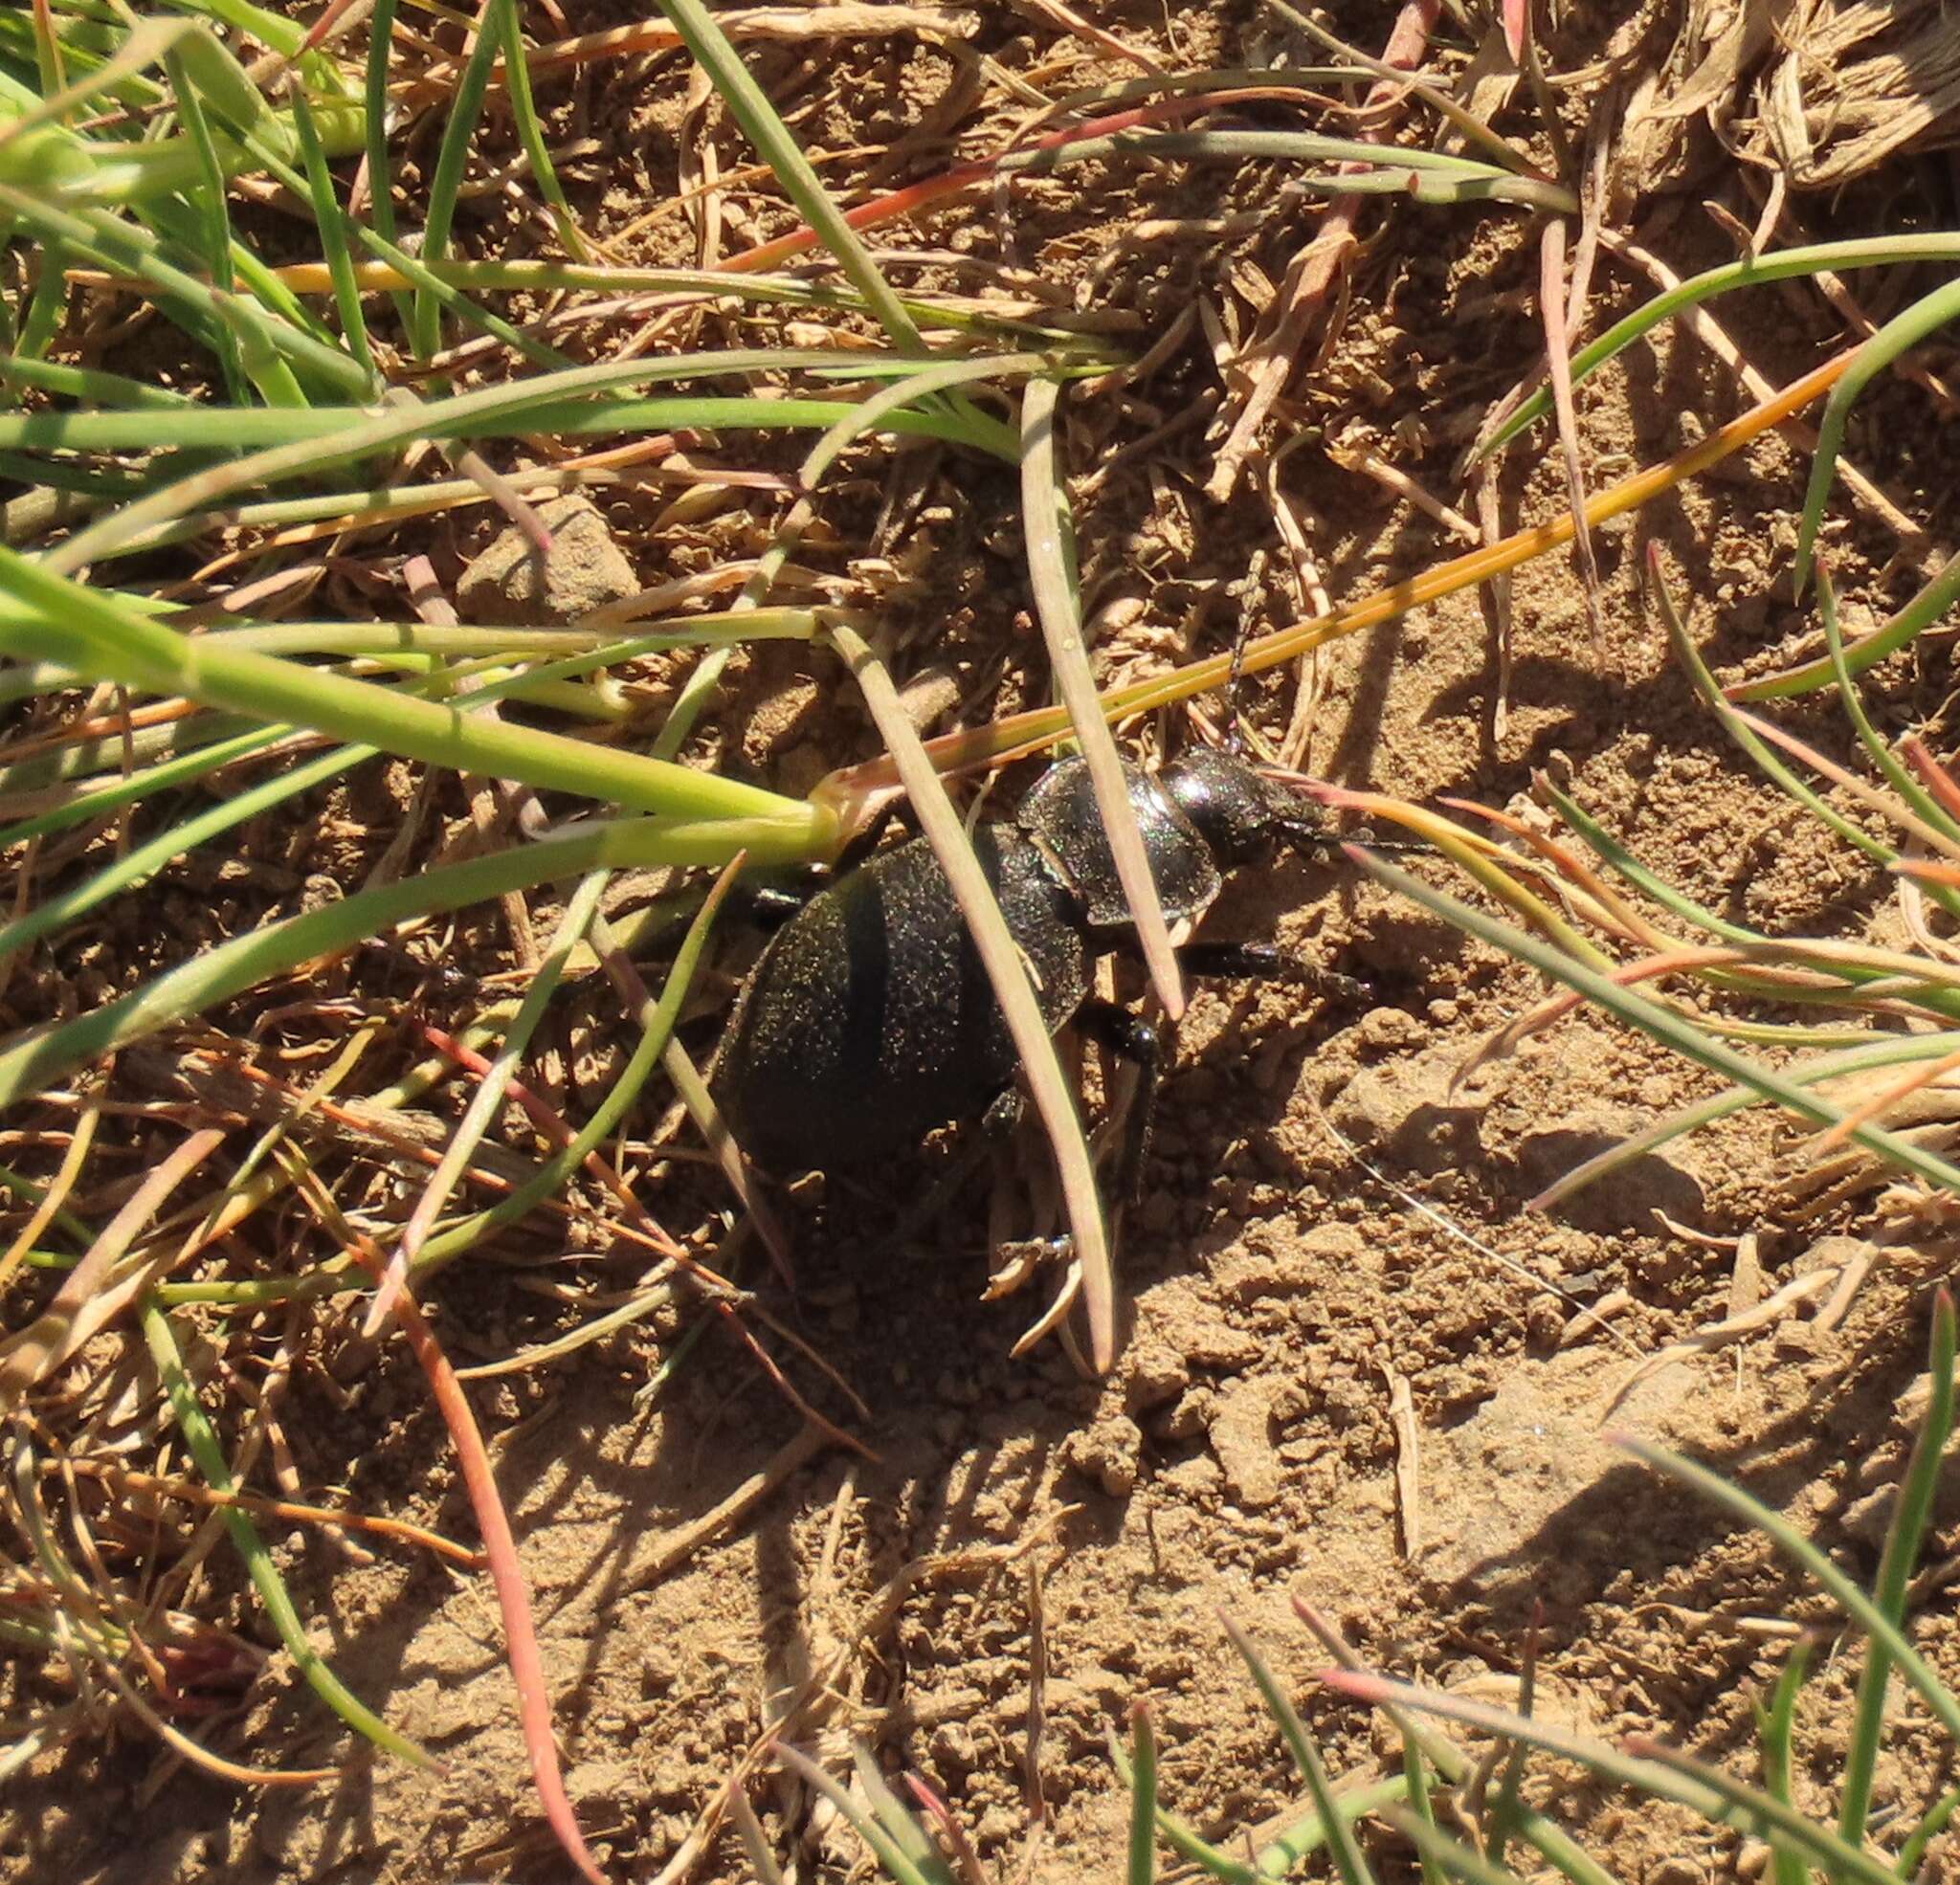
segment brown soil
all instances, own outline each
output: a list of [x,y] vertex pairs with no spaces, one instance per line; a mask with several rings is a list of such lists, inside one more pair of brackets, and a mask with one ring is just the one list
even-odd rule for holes
[[[1868,1197],[1807,1215],[1779,1188],[1784,1135],[1748,1116],[1649,1160],[1548,1218],[1523,1207],[1549,1178],[1713,1081],[1588,1012],[1456,1088],[1454,1070],[1540,991],[1529,972],[1326,862],[1299,861],[1231,887],[1212,933],[1266,936],[1368,987],[1365,999],[1231,984],[1196,993],[1166,1088],[1146,1195],[1123,1228],[1126,1347],[1109,1381],[1085,1385],[1053,1344],[1008,1359],[1045,1285],[984,1306],[986,1182],[920,1229],[899,1220],[945,1163],[936,1147],[888,1189],[802,1186],[789,1204],[800,1286],[757,1285],[868,1406],[858,1416],[805,1365],[795,1378],[876,1454],[818,1451],[733,1525],[663,1571],[672,1539],[765,1468],[798,1422],[737,1344],[711,1332],[644,1410],[635,1400],[679,1330],[657,1318],[553,1366],[473,1388],[523,1545],[574,1803],[611,1877],[656,1879],[785,1692],[817,1670],[836,1694],[815,1744],[835,1772],[856,1739],[939,1790],[995,1875],[1117,1877],[1126,1807],[1103,1738],[1137,1701],[1155,1709],[1168,1805],[1235,1844],[1300,1797],[1283,1747],[1220,1630],[1222,1608],[1259,1641],[1344,1775],[1392,1771],[1396,1748],[1311,1677],[1327,1660],[1290,1610],[1297,1594],[1330,1615],[1371,1664],[1487,1699],[1511,1700],[1533,1627],[1546,1712],[1748,1760],[1750,1714],[1814,1600],[1767,1548],[1614,1453],[1598,1423],[1635,1365],[1730,1308],[1735,1237],[1759,1237],[1764,1294],[1800,1272],[1820,1236],[1858,1231]],[[1761,666],[1805,626],[1786,575],[1807,457],[1775,440],[1600,536],[1602,648],[1563,557],[1521,572],[1504,723],[1490,619],[1475,595],[1330,648],[1306,767],[1340,783],[1503,806],[1547,766],[1648,863],[1692,896],[1769,928],[1856,933],[1887,893],[1724,743],[1671,659],[1641,570],[1657,542],[1718,670]],[[349,1686],[445,1761],[440,1779],[382,1763],[330,1786],[240,1794],[163,1757],[145,1737],[78,1747],[15,1785],[0,1836],[0,1877],[152,1882],[547,1880],[568,1875],[537,1819],[487,1583],[390,1546],[362,1554],[309,1527],[278,1550],[315,1637]],[[1536,257],[1522,212],[1393,205],[1370,211],[1339,342],[1297,379],[1286,428],[1353,429],[1427,488],[1468,509],[1451,467],[1484,410],[1537,358]],[[1898,1466],[1895,1404],[1921,1368],[1931,1256],[1894,1251],[1835,1330],[1801,1320],[1642,1381],[1615,1417],[1709,1460],[1811,1527],[1860,1574],[1877,1560],[1869,1501]],[[1122,455],[1217,384],[1197,341],[1144,387],[1080,399],[1069,433],[1088,606],[1120,625],[1111,661],[1157,660],[1299,612],[1259,472],[1222,505],[1203,495],[1217,443],[1202,422]],[[882,500],[911,511],[891,543],[906,670],[948,666],[968,720],[1040,696],[1011,477],[942,455],[877,455],[830,505],[808,560],[836,573],[870,552]],[[1018,266],[1136,315],[1142,345],[1199,292],[1249,324],[1248,264],[1276,281],[1315,223],[1297,204],[1230,243],[1165,237],[1097,263],[1136,220],[1220,215],[1272,201],[1258,167],[1077,171],[1016,197],[1008,229]],[[385,1347],[346,1394],[317,1357],[295,1371],[282,1418],[303,1485],[468,1538],[472,1523],[442,1430],[406,1356]],[[885,143],[945,97],[956,67],[934,48],[902,40],[754,54],[812,144]],[[1698,438],[1747,403],[1726,372],[1686,340],[1645,347],[1579,396],[1582,443],[1595,483]],[[875,743],[832,669],[774,650],[738,666],[718,737],[734,761],[797,789]],[[1280,472],[1334,599],[1359,595],[1452,552],[1437,525],[1307,448]],[[590,228],[619,229],[672,185],[683,67],[671,57],[604,70],[584,95],[601,148],[571,179]],[[1539,1789],[1618,1877],[1687,1885],[1753,1862],[1735,1838],[1596,1790]],[[1915,519],[1949,530],[1954,448],[1918,387],[1876,388],[1852,448]],[[444,1278],[431,1307],[458,1363],[507,1354],[583,1319],[494,1264]],[[1634,210],[1637,237],[1683,274],[1733,253],[1697,206],[1711,193],[1754,217],[1720,150],[1697,145]],[[1308,56],[1246,10],[1097,6],[1096,20],[1176,65],[1244,62],[1257,45]],[[225,1744],[241,1758],[296,1766],[345,1757],[346,1739],[278,1663]],[[1812,290],[1726,304],[1721,315],[1756,366],[1781,384],[1838,343],[1837,320]],[[645,504],[622,498],[607,513],[647,582],[744,550],[739,516],[648,531]],[[1882,616],[1916,585],[1885,529],[1840,503],[1837,574],[1852,608]],[[1051,93],[1122,74],[1028,11],[987,8],[980,44],[1016,70],[1066,61]],[[844,1876],[857,1841],[784,1779],[755,1796],[779,1854],[807,1844],[806,1876]],[[1565,499],[1557,450],[1543,436],[1514,455],[1502,497],[1506,524],[1553,516]],[[1930,1798],[1946,1755],[1913,1714],[1888,1741],[1882,1799]],[[1856,1675],[1839,1658],[1808,1694],[1803,1786],[1821,1785]],[[1840,233],[1938,209],[1937,183],[1902,170],[1837,210]],[[1888,724],[1937,712],[1950,683],[1944,646],[1874,691]],[[935,216],[910,240],[998,259],[1005,232],[985,202]],[[1601,255],[1589,332],[1643,299],[1645,283]],[[1938,1594],[1918,1622],[1926,1653],[1960,1675],[1960,1632]],[[453,574],[495,531],[445,524],[431,550]],[[1291,675],[1264,684],[1253,718],[1277,741],[1294,700]],[[678,1227],[706,1183],[680,1164],[656,1209]],[[997,1210],[1017,1234],[1045,1222],[1023,1185]],[[1378,46],[1386,10],[1347,7],[1343,30]],[[561,1275],[629,1287],[632,1254]],[[663,258],[692,259],[676,218],[645,239]],[[218,1586],[212,1609],[256,1634],[253,1608]],[[724,1837],[695,1875],[746,1874]],[[373,861],[359,846],[323,870],[348,883]],[[1601,52],[1579,33],[1556,48],[1562,70]],[[1833,713],[1790,717],[1836,745]],[[1403,1383],[1414,1415],[1399,1441],[1391,1400]],[[1414,1874],[1383,1834],[1385,1876]],[[745,197],[760,235],[783,218]],[[748,160],[723,125],[724,166]]]

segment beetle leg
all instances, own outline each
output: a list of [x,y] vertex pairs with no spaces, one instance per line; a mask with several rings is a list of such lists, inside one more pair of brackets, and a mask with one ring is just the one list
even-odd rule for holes
[[1190,942],[1177,951],[1179,966],[1190,975],[1248,979],[1264,979],[1287,976],[1294,966],[1277,946],[1269,943],[1228,942]]
[[1084,1003],[1075,1018],[1076,1026],[1113,1053],[1131,1062],[1139,1070],[1138,1087],[1125,1120],[1114,1191],[1119,1202],[1129,1202],[1140,1194],[1161,1076],[1160,1037],[1155,1028],[1128,1009],[1114,1003],[1094,999]]
[[1274,823],[1287,848],[1299,853],[1309,853],[1326,861],[1334,861],[1344,845],[1350,844],[1384,854],[1432,854],[1436,847],[1421,840],[1380,836],[1370,826],[1361,825],[1344,831],[1331,829],[1313,811],[1303,809],[1298,812],[1276,813]]
[[778,883],[758,883],[738,887],[735,893],[750,920],[762,929],[772,932],[797,914],[809,901],[817,887],[814,883],[807,890],[799,891]]
[[1283,979],[1310,987],[1326,996],[1351,999],[1367,992],[1366,986],[1357,980],[1289,956],[1271,943],[1218,942],[1189,943],[1177,952],[1180,965],[1190,975],[1245,979]]
[[990,1142],[1000,1143],[1012,1139],[1025,1118],[1026,1098],[1018,1085],[1010,1085],[994,1097],[982,1115],[979,1128]]

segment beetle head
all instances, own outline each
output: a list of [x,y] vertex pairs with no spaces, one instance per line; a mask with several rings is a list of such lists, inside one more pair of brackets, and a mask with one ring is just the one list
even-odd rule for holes
[[1311,803],[1266,779],[1236,753],[1196,746],[1164,768],[1159,778],[1163,788],[1194,826],[1224,868],[1257,860],[1280,846],[1309,848],[1335,842]]

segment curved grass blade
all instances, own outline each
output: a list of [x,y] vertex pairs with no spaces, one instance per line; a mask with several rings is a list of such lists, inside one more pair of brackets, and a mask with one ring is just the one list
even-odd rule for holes
[[[1851,240],[1809,245],[1721,266],[1684,280],[1677,288],[1654,297],[1571,357],[1571,377],[1575,386],[1646,333],[1686,307],[1743,287],[1770,283],[1822,272],[1907,264],[1920,261],[1960,262],[1960,233],[1941,233]],[[1520,406],[1476,451],[1479,457],[1488,456],[1552,411],[1549,389],[1542,388]]]
[[[1960,599],[1960,555],[1955,556],[1909,601],[1884,624],[1844,650],[1842,664],[1848,674],[1856,677],[1911,643],[1919,633],[1948,613]],[[1829,685],[1836,676],[1838,664],[1828,655],[1756,680],[1738,684],[1725,691],[1727,698],[1740,702],[1800,695]]]
[[1651,1467],[1764,1532],[1782,1552],[1802,1567],[1868,1636],[1875,1645],[1881,1644],[1953,1741],[1960,1743],[1960,1703],[1884,1612],[1814,1543],[1778,1514],[1708,1469],[1637,1436],[1622,1433],[1610,1437]]
[[1059,390],[1053,382],[1036,381],[1023,393],[1021,487],[1024,530],[1031,583],[1055,681],[1086,763],[1098,809],[1154,991],[1172,1024],[1182,1016],[1185,1003],[1181,979],[1121,759],[1109,724],[1102,716],[1082,632],[1069,514],[1057,465],[1056,419]]
[[379,383],[353,271],[353,261],[343,226],[343,215],[311,109],[301,87],[295,85],[290,94],[295,129],[325,259],[332,277],[335,300],[345,342],[351,356],[368,375],[371,386]]
[[[737,610],[762,605],[813,514],[812,499],[818,485],[847,446],[879,424],[889,422],[903,410],[975,382],[1036,373],[1050,363],[1045,355],[1016,354],[944,364],[908,376],[852,407],[824,432],[799,468],[798,480],[803,494],[784,518],[737,597]],[[672,758],[680,751],[725,669],[733,649],[723,649],[699,663],[687,676],[651,750],[656,758]]]
[[1081,1274],[1093,1366],[1104,1374],[1115,1362],[1116,1326],[1113,1270],[1092,1162],[1073,1094],[1064,1076],[1024,961],[937,773],[926,759],[885,670],[855,630],[837,624],[830,634],[864,693],[866,703],[898,768],[922,828],[954,893],[1001,1007],[1027,1081],[1053,1148]]
[[[1777,1103],[1795,1116],[1829,1127],[1846,1119],[1840,1109],[1797,1084],[1789,1076],[1748,1059],[1696,1028],[1674,1011],[1580,964],[1538,939],[1451,898],[1355,846],[1348,846],[1347,854],[1385,884],[1471,935],[1515,956],[1577,991],[1591,1001],[1686,1056]],[[1905,1139],[1868,1122],[1853,1126],[1851,1136],[1888,1163],[1910,1172],[1934,1187],[1960,1195],[1960,1169]]]
[[[1897,1506],[1886,1536],[1873,1596],[1879,1611],[1896,1628],[1903,1626],[1907,1587],[1930,1515],[1954,1413],[1955,1315],[1952,1298],[1943,1284],[1935,1294],[1930,1348],[1931,1398],[1897,1495]],[[1839,1816],[1839,1834],[1848,1843],[1857,1844],[1864,1837],[1880,1744],[1882,1736],[1890,1657],[1882,1640],[1873,1638],[1858,1686],[1854,1725],[1846,1760]]]
[[[1226,1885],[1272,1885],[1292,1875],[1303,1860],[1325,1846],[1325,1826],[1317,1809],[1283,1829],[1259,1853],[1255,1865],[1249,1865],[1204,1840],[1185,1820],[1160,1805],[1155,1812],[1155,1830],[1174,1852]],[[1336,1796],[1342,1819],[1349,1824],[1406,1798],[1406,1778],[1380,1781]],[[1108,1747],[1118,1777],[1127,1785],[1132,1784],[1132,1768],[1120,1743],[1112,1736]]]
[[1244,1630],[1221,1610],[1219,1618],[1234,1647],[1246,1664],[1307,1785],[1324,1827],[1335,1867],[1345,1885],[1372,1885],[1372,1874],[1335,1797],[1315,1742],[1274,1674]]
[[1898,794],[1930,829],[1944,835],[1951,843],[1960,843],[1960,824],[1913,777],[1873,727],[1848,667],[1835,592],[1827,566],[1820,559],[1815,568],[1818,603],[1827,641],[1827,656],[1837,679],[1844,710],[1872,763]]
[[504,53],[501,66],[512,116],[534,179],[548,207],[560,242],[577,261],[588,262],[590,254],[578,229],[551,161],[533,99],[519,8],[516,0],[496,0],[498,34]]
[[1960,316],[1960,279],[1935,289],[1885,322],[1857,349],[1855,359],[1833,390],[1821,419],[1798,532],[1793,574],[1796,593],[1800,597],[1810,570],[1815,545],[1851,409],[1869,382],[1907,350]]
[[[348,1692],[312,1648],[303,1624],[249,1515],[235,1503],[221,1506],[217,1512],[284,1647],[305,1682],[339,1718],[363,1737],[415,1766],[434,1772],[439,1764],[424,1750],[390,1727]],[[183,1364],[181,1352],[166,1311],[145,1298],[139,1310],[144,1337],[187,1445],[204,1479],[214,1491],[233,1494],[236,1489],[220,1444]]]

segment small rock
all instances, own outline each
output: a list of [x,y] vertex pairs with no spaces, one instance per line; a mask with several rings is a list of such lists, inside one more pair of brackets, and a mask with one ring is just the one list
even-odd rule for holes
[[465,570],[457,586],[457,609],[466,621],[496,625],[535,626],[573,622],[601,607],[638,593],[643,585],[597,509],[588,499],[573,495],[538,506],[538,514],[554,539],[549,555],[541,558],[527,537],[514,525],[502,533]]
[[1220,1396],[1210,1420],[1210,1443],[1223,1472],[1227,1490],[1237,1504],[1251,1510],[1262,1509],[1277,1500],[1283,1487],[1283,1473],[1270,1434],[1273,1385],[1264,1379],[1240,1380]]
[[[1615,1168],[1607,1179],[1577,1193],[1559,1208],[1562,1215],[1593,1229],[1651,1228],[1655,1209],[1676,1221],[1694,1225],[1704,1212],[1702,1185],[1666,1149],[1649,1153]],[[1522,1182],[1535,1193],[1590,1158],[1630,1138],[1649,1122],[1640,1113],[1601,1100],[1589,1100],[1560,1120],[1527,1132],[1518,1142],[1517,1166]]]
[[583,1807],[620,1803],[635,1798],[640,1791],[635,1771],[629,1762],[613,1759],[595,1758],[574,1763],[565,1776],[566,1789],[574,1805]]
[[[1578,1348],[1545,1360],[1514,1364],[1495,1396],[1468,1419],[1440,1432],[1424,1431],[1420,1448],[1425,1574],[1445,1585],[1474,1579],[1481,1588],[1542,1581],[1548,1601],[1563,1602],[1590,1587],[1589,1543],[1619,1527],[1638,1528],[1640,1501],[1654,1495],[1639,1470],[1600,1435],[1599,1417],[1620,1365]],[[1664,1435],[1669,1414],[1701,1388],[1697,1370],[1677,1362],[1635,1386],[1615,1413],[1615,1424],[1629,1430]]]
[[1052,1716],[1065,1716],[1087,1719],[1095,1719],[1103,1711],[1097,1696],[1081,1684],[1067,1678],[1050,1675],[1044,1685],[1043,1699],[1046,1712]]
[[1835,1233],[1816,1240],[1795,1260],[1793,1269],[1794,1275],[1806,1275],[1821,1269],[1841,1269],[1854,1264],[1868,1264],[1877,1259],[1879,1253],[1876,1246],[1864,1238]]
[[1125,1498],[1134,1489],[1141,1460],[1143,1435],[1136,1422],[1125,1415],[1115,1415],[1073,1435],[1063,1448],[1064,1463],[1098,1482],[1106,1496]]
[[1230,1372],[1241,1371],[1255,1364],[1265,1351],[1258,1340],[1221,1321],[1203,1321],[1189,1331],[1184,1343],[1186,1358],[1192,1364]]
[[1355,1034],[1361,1045],[1372,1051],[1379,1051],[1414,1046],[1424,1038],[1424,1030],[1420,1022],[1406,1010],[1391,1007],[1378,1007],[1364,1014],[1355,1026]]
[[916,730],[923,735],[956,708],[962,696],[958,676],[946,667],[936,665],[921,670],[899,692],[899,704]]
[[1161,1415],[1152,1425],[1153,1435],[1166,1440],[1178,1441],[1194,1438],[1208,1427],[1216,1399],[1215,1393],[1209,1387],[1200,1386],[1190,1389],[1168,1413]]
[[1451,1046],[1365,1068],[1353,1076],[1327,1106],[1327,1116],[1339,1132],[1362,1147],[1379,1146],[1417,1170],[1434,1172],[1472,1163],[1480,1157],[1479,1123],[1488,1104],[1487,1097],[1452,1089],[1452,1080],[1462,1056],[1460,1048]]
[[1355,1226],[1333,1222],[1297,1233],[1284,1222],[1276,1227],[1256,1227],[1248,1232],[1242,1247],[1222,1255],[1213,1270],[1213,1279],[1225,1294],[1246,1303],[1277,1296],[1297,1295],[1323,1287],[1333,1275],[1351,1275],[1358,1266],[1371,1267],[1372,1261],[1366,1239]]
[[1191,1375],[1185,1358],[1165,1342],[1148,1342],[1140,1344],[1129,1354],[1124,1386],[1125,1406],[1132,1413],[1147,1410],[1173,1400],[1189,1386]]

